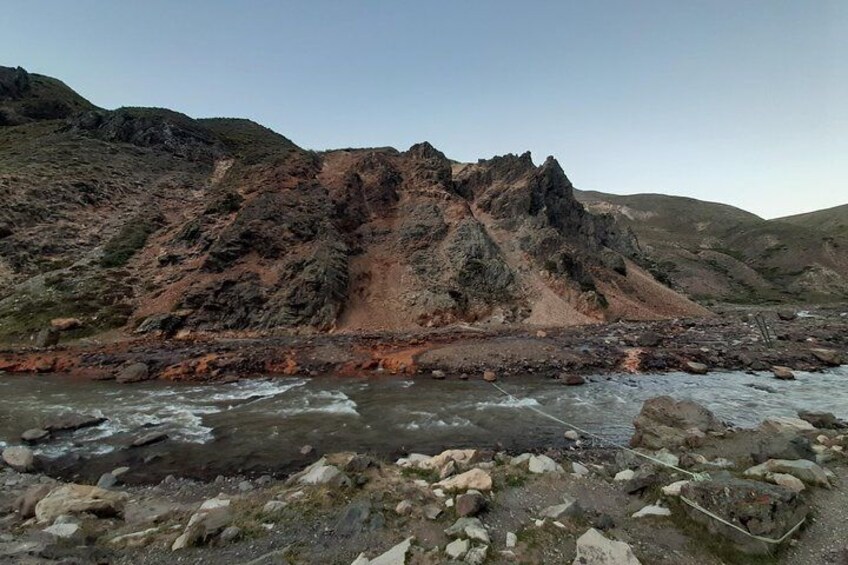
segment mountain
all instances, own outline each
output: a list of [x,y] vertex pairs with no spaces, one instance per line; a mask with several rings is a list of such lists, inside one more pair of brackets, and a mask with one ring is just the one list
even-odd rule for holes
[[848,299],[848,238],[840,226],[838,209],[767,221],[755,215],[727,205],[674,196],[647,194],[623,196],[590,191],[578,192],[575,197],[588,209],[598,214],[612,214],[634,231],[647,257],[649,270],[659,279],[699,301],[725,301],[743,303],[828,301]]
[[[19,69],[2,68],[0,78],[0,190],[0,340],[24,340],[55,318],[80,318],[78,336],[112,330],[268,332],[279,329],[354,330],[406,330],[457,323],[567,325],[618,319],[704,315],[706,310],[660,284],[637,264],[643,259],[634,235],[610,216],[589,214],[574,197],[572,184],[553,157],[536,166],[528,153],[466,163],[452,161],[425,141],[404,151],[386,148],[309,151],[267,128],[243,119],[195,119],[164,108],[98,109],[59,82]],[[32,112],[39,103],[56,111]]]
[[816,230],[833,237],[848,237],[848,204],[843,205],[808,213],[801,214],[780,218],[774,221],[784,222]]

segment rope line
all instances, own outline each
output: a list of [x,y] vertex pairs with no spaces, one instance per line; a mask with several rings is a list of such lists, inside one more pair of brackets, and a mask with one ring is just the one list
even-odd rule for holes
[[[708,473],[696,473],[683,469],[654,457],[640,452],[605,438],[547,413],[533,405],[524,404],[523,406],[543,417],[547,418],[580,433],[600,441],[618,449],[628,452],[645,459],[692,477],[693,481],[707,481],[712,479]],[[681,495],[678,497],[686,504],[709,517],[749,537],[762,542],[774,545],[779,545],[797,531],[806,520],[806,516],[780,538],[774,539],[756,535],[706,509]],[[489,382],[493,387],[509,398],[517,402],[523,400],[508,392],[494,382]]]

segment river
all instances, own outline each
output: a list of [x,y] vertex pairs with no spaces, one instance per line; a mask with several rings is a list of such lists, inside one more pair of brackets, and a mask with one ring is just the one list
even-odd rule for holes
[[[563,427],[525,408],[529,404],[609,439],[626,442],[632,432],[632,422],[645,399],[662,394],[702,403],[731,425],[752,426],[769,416],[794,416],[798,410],[828,411],[848,419],[848,366],[822,373],[798,373],[796,381],[779,381],[768,374],[712,373],[705,377],[679,373],[595,377],[585,386],[570,387],[537,377],[503,379],[497,383],[520,399],[510,399],[482,380],[469,381],[392,377],[362,379],[316,378],[256,378],[228,384],[190,385],[154,381],[130,385],[73,379],[57,375],[0,375],[0,447],[19,443],[20,433],[66,411],[108,417],[104,425],[59,435],[34,449],[48,467],[91,476],[121,463],[144,468],[147,480],[170,473],[207,478],[219,473],[258,473],[290,470],[314,459],[315,454],[301,455],[301,447],[311,445],[317,453],[348,450],[393,456],[409,451],[432,453],[449,446],[501,447],[517,451],[545,446],[564,447]],[[126,448],[133,439],[154,430],[167,432],[168,441],[143,448]]]

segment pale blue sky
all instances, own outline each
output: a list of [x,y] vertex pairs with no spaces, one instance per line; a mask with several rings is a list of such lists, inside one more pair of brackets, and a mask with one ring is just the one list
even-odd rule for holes
[[109,108],[125,105],[165,106],[196,117],[235,116],[251,118],[312,149],[391,145],[402,149],[426,139],[454,159],[466,160],[531,149],[537,163],[553,153],[577,187],[618,193],[663,192],[731,203],[769,218],[848,202],[848,0],[808,0],[503,2],[439,1],[182,1],[4,0],[0,12],[0,63],[59,77],[93,102]]

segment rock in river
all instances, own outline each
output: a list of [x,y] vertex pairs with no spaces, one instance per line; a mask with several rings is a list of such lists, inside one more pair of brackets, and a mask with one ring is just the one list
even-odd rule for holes
[[653,449],[678,447],[684,445],[694,429],[701,432],[720,431],[724,429],[720,421],[706,408],[694,402],[685,400],[677,401],[667,395],[649,399],[644,403],[640,413],[634,423],[636,431],[631,441],[632,446]]
[[23,446],[12,446],[4,449],[2,453],[2,458],[5,463],[17,471],[22,472],[28,472],[32,470],[34,465],[34,456],[32,450]]
[[134,363],[123,368],[116,376],[116,382],[123,384],[135,383],[148,380],[152,377],[148,366],[144,363]]
[[39,428],[33,428],[26,431],[22,433],[21,438],[24,442],[33,444],[48,439],[50,435],[49,431]]
[[107,421],[105,417],[91,415],[87,415],[75,413],[66,413],[49,420],[44,427],[44,429],[51,432],[72,431],[89,427],[97,426]]

